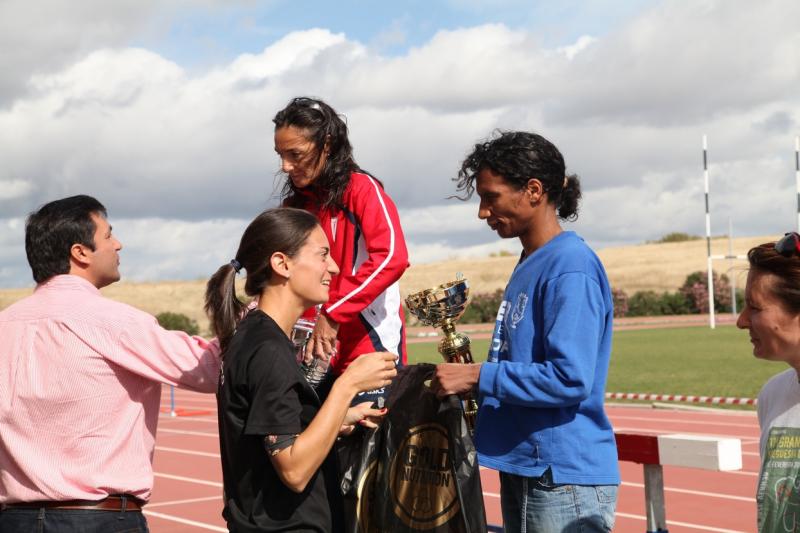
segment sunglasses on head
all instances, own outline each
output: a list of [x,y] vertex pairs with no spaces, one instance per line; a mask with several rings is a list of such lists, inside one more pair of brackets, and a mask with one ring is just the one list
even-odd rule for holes
[[324,114],[321,106],[318,101],[311,98],[303,97],[295,97],[291,102],[292,105],[296,105],[302,107],[306,107],[317,111]]
[[796,255],[800,256],[800,234],[793,232],[785,233],[785,236],[775,243],[775,249],[778,253],[787,258]]

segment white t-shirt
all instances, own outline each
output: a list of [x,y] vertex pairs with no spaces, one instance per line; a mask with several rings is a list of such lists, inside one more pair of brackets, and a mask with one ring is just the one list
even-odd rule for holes
[[791,368],[770,379],[762,388],[758,397],[758,417],[761,430],[760,440],[761,468],[757,493],[758,513],[758,529],[760,533],[793,532],[800,528],[800,385],[797,372]]

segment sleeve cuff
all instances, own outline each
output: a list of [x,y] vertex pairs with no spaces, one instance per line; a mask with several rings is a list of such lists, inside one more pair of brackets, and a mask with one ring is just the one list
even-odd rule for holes
[[494,396],[494,385],[497,373],[499,369],[499,364],[495,363],[484,362],[481,366],[477,387],[480,395],[483,396]]

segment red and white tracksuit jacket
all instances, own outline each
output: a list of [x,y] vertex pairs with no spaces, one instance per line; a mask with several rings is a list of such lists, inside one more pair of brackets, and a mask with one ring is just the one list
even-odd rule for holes
[[331,255],[341,272],[331,280],[329,300],[320,311],[339,324],[338,335],[339,347],[337,356],[331,361],[334,374],[341,374],[350,362],[362,354],[377,351],[388,351],[399,355],[398,364],[406,365],[406,353],[404,323],[398,280],[409,265],[408,254],[396,207],[377,180],[365,173],[353,172],[342,199],[344,209],[320,209],[319,203],[310,191],[302,195],[304,208],[317,216],[331,246]]

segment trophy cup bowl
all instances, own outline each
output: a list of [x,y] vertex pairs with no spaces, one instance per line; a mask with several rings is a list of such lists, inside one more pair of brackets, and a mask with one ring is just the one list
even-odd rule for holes
[[[444,335],[438,346],[438,350],[446,362],[468,364],[473,363],[470,347],[470,341],[467,336],[455,331],[455,324],[465,311],[468,303],[469,287],[467,280],[459,274],[456,280],[409,295],[405,301],[408,310],[424,324],[431,326],[442,328]],[[468,424],[473,430],[477,407],[477,402],[469,395],[464,395],[464,409]]]

